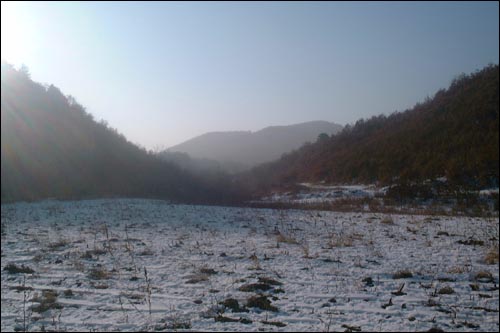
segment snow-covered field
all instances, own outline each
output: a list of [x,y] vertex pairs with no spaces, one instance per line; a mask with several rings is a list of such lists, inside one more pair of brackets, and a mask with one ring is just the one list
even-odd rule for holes
[[156,200],[115,199],[68,202],[51,201],[2,205],[1,316],[1,331],[21,330],[114,331],[150,330],[237,331],[420,331],[437,328],[447,331],[499,331],[498,248],[498,219],[481,219],[461,217],[438,217],[236,208],[178,205]]
[[374,185],[345,185],[341,186],[337,185],[327,185],[308,183],[300,183],[302,190],[295,192],[281,193],[277,193],[267,197],[262,198],[261,201],[266,202],[279,202],[302,203],[329,202],[340,199],[353,198],[361,199],[362,198],[374,198],[376,195],[381,196],[385,195],[388,187],[378,188]]

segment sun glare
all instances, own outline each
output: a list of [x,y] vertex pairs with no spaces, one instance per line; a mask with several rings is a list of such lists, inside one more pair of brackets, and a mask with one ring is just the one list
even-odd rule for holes
[[9,63],[19,65],[26,58],[30,51],[26,22],[23,22],[22,15],[18,14],[13,3],[10,3],[2,1],[1,4],[1,58]]

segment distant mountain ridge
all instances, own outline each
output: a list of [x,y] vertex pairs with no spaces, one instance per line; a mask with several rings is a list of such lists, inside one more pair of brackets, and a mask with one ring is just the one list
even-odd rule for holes
[[315,142],[321,133],[325,133],[329,135],[338,133],[342,129],[341,125],[325,121],[312,121],[303,123],[285,126],[270,126],[255,132],[246,131],[211,132],[199,136],[167,149],[167,152],[179,152],[186,153],[193,158],[200,159],[209,159],[217,161],[223,164],[228,163],[239,164],[243,168],[248,168],[263,163],[272,161],[280,158],[283,154],[299,148],[306,142]]

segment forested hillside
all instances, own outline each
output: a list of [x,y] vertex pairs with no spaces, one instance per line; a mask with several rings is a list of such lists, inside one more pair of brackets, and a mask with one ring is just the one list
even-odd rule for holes
[[498,185],[499,171],[499,70],[498,65],[491,65],[470,75],[462,75],[453,80],[449,88],[438,91],[434,96],[404,112],[396,112],[388,116],[382,115],[365,120],[361,119],[351,126],[346,126],[341,133],[329,137],[325,137],[312,144],[306,145],[275,162],[257,167],[242,177],[242,181],[256,192],[282,188],[295,183],[306,181],[333,183],[366,183],[393,184],[416,183],[439,178],[446,177],[448,184],[463,188],[483,188]]
[[28,72],[25,68],[17,70],[8,64],[2,63],[1,78],[1,201],[34,200],[48,198],[70,199],[96,197],[123,196],[157,197],[187,202],[206,202],[223,200],[227,198],[223,191],[229,190],[227,186],[200,179],[185,172],[127,141],[125,137],[107,125],[104,121],[96,122],[91,115],[71,97],[64,95],[55,85],[45,86],[32,81]]
[[434,96],[408,110],[361,120],[332,136],[322,135],[317,141],[285,155],[275,162],[264,164],[238,176],[238,182],[233,182],[233,178],[221,172],[192,171],[188,168],[181,169],[134,145],[104,122],[96,122],[88,112],[70,96],[65,96],[55,85],[45,86],[32,81],[26,69],[17,70],[7,64],[2,64],[1,81],[1,201],[33,200],[53,197],[63,199],[114,196],[160,197],[187,202],[227,202],[242,199],[243,189],[262,195],[272,189],[282,189],[299,182],[406,184],[422,183],[427,180],[446,179],[448,184],[458,188],[472,189],[498,187],[499,167],[499,76],[498,65],[492,65],[470,75],[462,75],[454,80],[448,89],[438,91]]

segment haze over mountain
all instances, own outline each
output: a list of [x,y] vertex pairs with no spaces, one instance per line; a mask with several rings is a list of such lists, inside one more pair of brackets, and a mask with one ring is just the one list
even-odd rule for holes
[[319,135],[323,133],[329,135],[337,133],[342,129],[341,125],[325,121],[311,121],[303,123],[285,126],[270,126],[256,132],[246,131],[216,132],[212,132],[204,134],[167,149],[167,152],[181,152],[186,153],[191,157],[195,159],[205,159],[214,160],[220,163],[223,168],[230,171],[236,171],[246,169],[253,166],[278,159],[283,154],[299,148],[306,142],[312,142],[316,141]]

